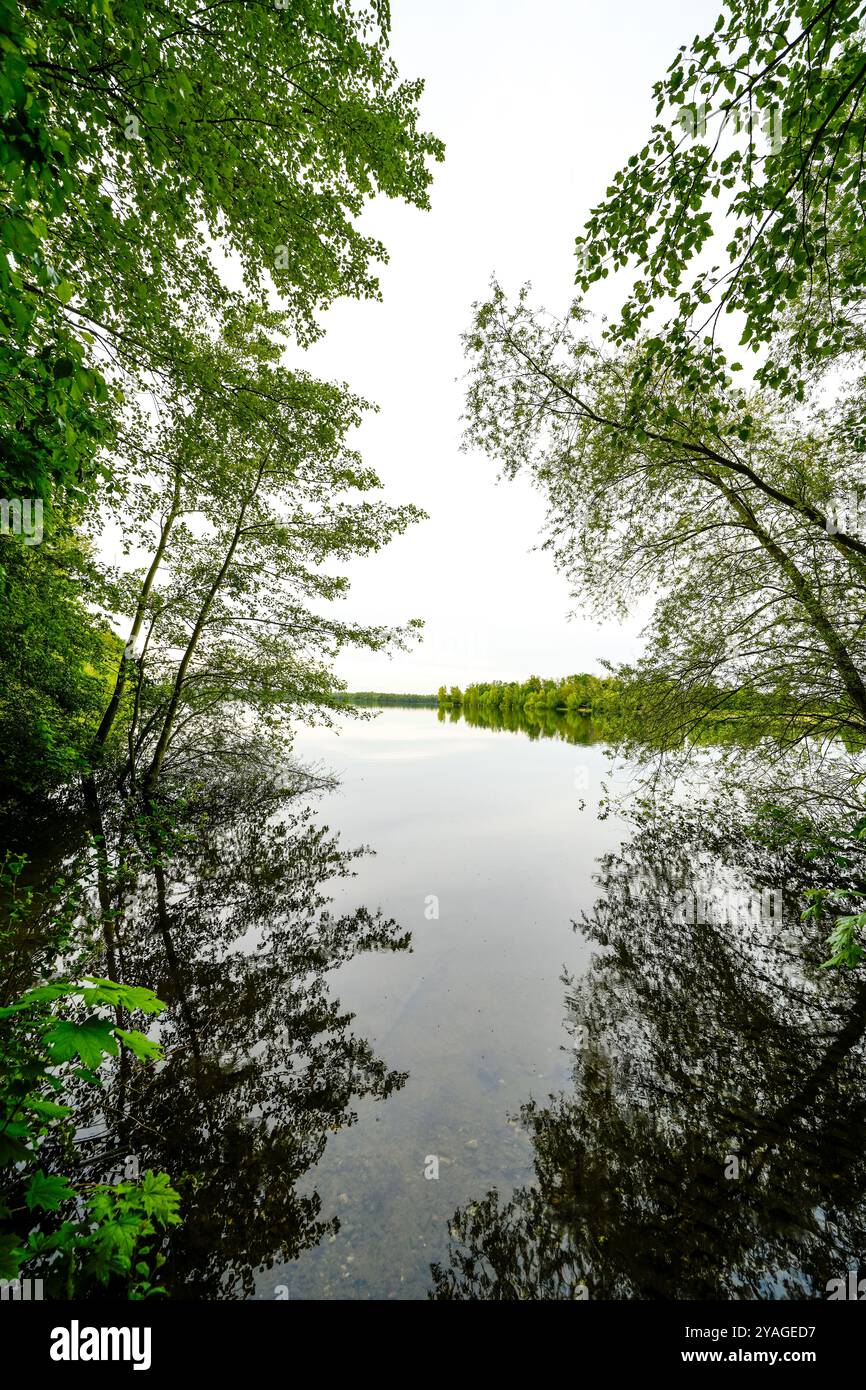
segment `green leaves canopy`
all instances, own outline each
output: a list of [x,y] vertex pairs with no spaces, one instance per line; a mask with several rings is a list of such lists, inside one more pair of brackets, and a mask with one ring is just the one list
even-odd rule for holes
[[[866,72],[861,0],[729,0],[712,33],[680,49],[665,78],[655,84],[657,120],[644,147],[619,170],[577,241],[583,288],[632,262],[636,277],[611,336],[620,343],[633,339],[662,300],[672,297],[676,312],[656,342],[663,367],[676,370],[678,353],[703,335],[713,344],[719,314],[737,312],[744,342],[765,350],[783,329],[788,343],[760,364],[761,381],[797,391],[808,365],[863,345],[861,308],[866,282],[866,227],[863,202]],[[686,364],[692,381],[706,380],[720,364],[707,354]]]
[[[185,331],[222,314],[245,293],[262,299],[273,282],[302,341],[317,335],[316,314],[340,294],[375,295],[379,288],[370,264],[386,255],[380,242],[359,232],[353,221],[370,195],[380,192],[426,206],[430,159],[442,158],[441,143],[417,129],[419,82],[401,82],[386,51],[389,8],[378,0],[368,9],[322,0],[207,4],[189,0],[167,6],[148,0],[75,0],[22,5],[0,0],[0,176],[6,209],[0,220],[0,421],[6,490],[45,493],[52,479],[80,483],[111,429],[105,378],[181,369]],[[238,258],[244,286],[229,290],[220,272],[225,253]]]

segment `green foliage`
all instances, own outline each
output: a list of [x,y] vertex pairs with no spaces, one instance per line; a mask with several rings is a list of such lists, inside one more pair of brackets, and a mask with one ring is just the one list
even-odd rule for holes
[[[2,0],[0,7],[0,185],[3,191],[4,213],[0,220],[0,496],[30,494],[47,499],[55,480],[73,486],[81,482],[107,432],[105,407],[110,395],[101,372],[87,361],[88,344],[66,308],[74,290],[48,245],[49,224],[63,220],[76,195],[72,133],[31,67],[36,51],[31,18],[12,0]],[[59,7],[50,6],[42,20],[54,9],[55,22],[60,20]]]
[[[866,908],[854,912],[848,911],[833,917],[831,931],[825,940],[831,955],[823,964],[824,968],[844,967],[853,968],[858,967],[866,952],[861,942],[866,932]],[[829,857],[838,871],[850,870],[857,860],[851,851],[866,842],[866,817],[861,817],[854,826],[848,841],[840,844],[809,836],[812,846],[808,852],[810,858],[816,859]],[[803,921],[822,922],[830,906],[842,904],[850,907],[853,899],[866,897],[866,893],[854,884],[844,887],[821,887],[806,889],[807,906],[801,914]]]
[[835,919],[833,929],[827,939],[827,943],[831,950],[830,958],[824,963],[824,967],[835,967],[843,965],[852,968],[859,964],[864,955],[864,949],[857,939],[858,931],[861,935],[866,927],[866,910],[857,914],[840,916]]
[[[80,0],[26,5],[0,1],[0,180],[5,208],[0,227],[0,495],[47,495],[53,481],[78,486],[96,477],[98,449],[111,439],[123,379],[183,370],[186,334],[252,295],[261,301],[273,281],[302,340],[317,335],[316,313],[340,294],[374,295],[379,291],[369,263],[385,257],[382,246],[353,225],[367,198],[378,191],[425,207],[430,176],[426,161],[441,158],[442,145],[416,128],[421,83],[400,81],[387,53],[388,8],[380,2],[364,13],[345,3],[225,3],[208,8],[206,25],[194,0],[164,8],[145,0],[131,0],[120,7]],[[217,248],[241,259],[245,286],[230,291],[219,276]]]
[[517,711],[530,715],[535,711],[556,711],[588,714],[616,707],[622,684],[614,677],[599,677],[589,674],[581,674],[554,681],[533,676],[523,683],[512,682],[472,683],[462,692],[454,686],[449,693],[441,686],[438,698],[440,706],[449,707],[461,706],[469,713],[478,710],[494,712]]
[[[799,392],[812,366],[863,344],[860,308],[866,284],[866,241],[863,204],[866,73],[861,0],[772,0],[756,6],[749,0],[728,0],[712,32],[682,46],[655,91],[657,120],[642,148],[618,171],[578,240],[580,284],[586,286],[631,263],[636,278],[611,337],[621,344],[635,338],[659,303],[672,298],[676,315],[653,339],[658,366],[681,371],[693,386],[717,385],[724,377],[725,357],[713,337],[720,313],[743,315],[742,342],[755,350],[770,346],[783,329],[788,337],[786,353],[773,353],[758,368],[762,382]],[[712,350],[695,357],[686,350],[701,333]]]
[[[76,1129],[74,1113],[66,1095],[74,1080],[100,1088],[100,1067],[124,1048],[144,1061],[159,1058],[161,1049],[137,1029],[124,1029],[117,1023],[124,1010],[155,1016],[165,1007],[150,990],[91,976],[75,980],[51,978],[18,994],[0,1008],[0,1278],[44,1277],[55,1296],[81,1296],[97,1286],[123,1290],[132,1299],[163,1291],[153,1281],[162,1259],[157,1246],[160,1231],[179,1222],[179,1198],[165,1173],[146,1172],[139,1181],[80,1185],[46,1165],[59,1166],[72,1155]],[[0,881],[7,911],[2,943],[7,952],[32,904],[32,890],[22,890],[19,882],[26,861],[7,856]],[[53,926],[54,948],[68,941],[78,904],[69,898],[58,903]]]
[[107,697],[108,682],[119,643],[86,608],[79,591],[87,583],[88,561],[81,545],[65,525],[56,527],[39,547],[27,547],[16,536],[0,536],[0,647],[3,657],[0,685],[0,789],[6,792],[45,793],[86,767],[88,748]]

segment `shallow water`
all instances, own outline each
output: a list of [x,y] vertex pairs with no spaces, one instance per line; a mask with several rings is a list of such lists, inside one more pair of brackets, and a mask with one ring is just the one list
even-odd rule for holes
[[[530,1096],[541,1100],[566,1083],[570,1070],[569,1039],[564,1032],[562,970],[580,971],[588,951],[570,923],[593,903],[596,857],[618,844],[623,831],[616,819],[599,820],[596,807],[608,764],[605,749],[440,721],[431,709],[386,709],[372,721],[344,726],[340,734],[308,729],[298,735],[297,754],[337,772],[340,788],[316,804],[318,816],[349,845],[368,843],[376,853],[358,863],[358,877],[339,889],[335,904],[379,906],[413,934],[411,954],[360,956],[331,977],[332,988],[357,1016],[353,1026],[391,1067],[409,1073],[405,1086],[383,1102],[363,1102],[357,1124],[334,1135],[304,1186],[321,1194],[323,1215],[338,1214],[341,1231],[292,1263],[257,1276],[257,1296],[327,1297],[423,1298],[430,1287],[430,1263],[446,1255],[449,1220],[457,1207],[493,1185],[505,1194],[532,1177],[531,1142],[512,1116]],[[438,1159],[438,1178],[426,1178],[432,1158]]]

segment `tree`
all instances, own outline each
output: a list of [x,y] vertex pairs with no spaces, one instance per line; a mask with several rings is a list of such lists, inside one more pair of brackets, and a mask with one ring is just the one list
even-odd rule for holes
[[[155,419],[142,410],[127,410],[112,465],[108,503],[90,524],[100,538],[109,523],[120,533],[123,554],[142,548],[143,538],[153,535],[153,550],[145,571],[119,572],[103,594],[110,613],[130,612],[131,617],[110,700],[103,712],[92,746],[92,759],[98,763],[118,715],[130,673],[134,669],[153,587],[169,552],[176,523],[215,504],[215,495],[225,484],[221,445],[225,430],[237,421],[237,402],[258,389],[252,379],[262,363],[276,364],[281,352],[279,333],[286,325],[286,314],[248,309],[245,314],[225,320],[217,340],[197,334],[189,339],[190,357],[182,377],[170,385],[166,382],[155,401]],[[280,403],[291,411],[295,399],[291,387]]]
[[[3,324],[0,399],[5,491],[46,494],[55,479],[75,486],[94,476],[98,451],[122,397],[106,392],[106,379],[133,389],[185,362],[187,333],[275,286],[302,342],[317,335],[316,313],[341,294],[376,295],[379,288],[370,263],[385,256],[381,243],[357,230],[355,218],[375,191],[426,207],[430,159],[442,158],[442,144],[417,129],[418,82],[401,82],[387,53],[389,8],[380,0],[366,10],[328,0],[300,3],[184,0],[168,9],[149,0],[133,0],[115,12],[107,3],[2,1],[3,69],[0,84],[0,167],[9,213],[0,220],[0,320]],[[243,286],[230,289],[220,269],[220,253],[236,257],[243,270]]]
[[[346,577],[325,568],[377,550],[423,515],[413,506],[396,507],[366,497],[380,486],[378,478],[345,443],[346,434],[358,424],[365,403],[345,390],[274,364],[262,346],[257,368],[203,420],[181,409],[167,425],[158,472],[162,488],[156,546],[150,561],[125,589],[134,614],[125,655],[96,740],[106,743],[132,672],[134,679],[127,710],[127,773],[151,798],[170,753],[200,770],[207,758],[247,759],[258,742],[258,756],[270,765],[289,712],[296,718],[340,706],[330,664],[341,648],[354,643],[375,650],[404,642],[418,624],[395,629],[352,623],[335,614],[332,605],[347,593]],[[129,495],[151,495],[155,477],[149,470],[139,474]],[[254,348],[246,342],[246,355],[251,364]]]
[[[861,372],[863,292],[866,280],[861,200],[866,81],[859,4],[805,0],[729,1],[712,34],[681,50],[656,90],[658,121],[644,147],[621,169],[578,239],[578,281],[584,291],[611,272],[631,267],[632,287],[621,315],[603,334],[604,347],[583,328],[588,312],[579,300],[561,320],[532,313],[525,288],[512,306],[496,284],[465,338],[471,362],[467,438],[502,462],[508,475],[527,467],[550,500],[547,544],[583,602],[621,614],[638,595],[658,599],[646,659],[632,675],[647,719],[653,710],[676,742],[704,715],[742,691],[768,723],[787,713],[794,741],[811,732],[862,735],[866,710],[862,644],[866,547],[860,518],[863,511],[862,389],[852,377]],[[754,387],[734,384],[742,364],[729,361],[719,323],[722,310],[739,314],[743,341],[760,352]],[[726,265],[707,265],[716,235],[727,236]],[[837,366],[835,404],[821,398],[829,362]],[[759,145],[758,118],[768,117],[769,146]]]
[[[526,467],[550,498],[548,545],[582,599],[616,613],[646,593],[658,598],[648,655],[638,674],[658,703],[679,703],[674,738],[721,700],[747,688],[768,714],[770,689],[787,698],[784,708],[829,733],[862,733],[866,710],[862,645],[866,550],[859,518],[863,510],[862,385],[840,387],[834,405],[822,400],[824,352],[813,352],[801,325],[820,321],[803,274],[793,274],[778,293],[775,232],[749,251],[748,275],[720,282],[722,302],[745,313],[745,339],[767,348],[758,389],[735,385],[735,370],[712,334],[699,339],[691,314],[713,300],[708,277],[698,278],[699,290],[679,289],[688,260],[709,233],[707,202],[740,173],[756,198],[752,157],[731,156],[723,178],[706,147],[684,154],[671,132],[657,125],[654,142],[633,159],[590,222],[581,246],[584,285],[603,274],[602,250],[616,244],[617,265],[634,251],[644,273],[605,349],[581,328],[588,315],[579,301],[561,321],[533,313],[525,289],[512,306],[498,285],[478,307],[466,341],[471,363],[466,439],[502,461],[509,476]],[[825,239],[835,236],[833,255],[824,259],[824,289],[851,310],[833,345],[833,356],[857,349],[855,292],[859,272],[840,256],[856,256],[847,215],[851,166],[832,160],[823,167],[828,187],[822,214]],[[849,7],[825,6],[812,24],[826,20],[828,46],[808,80],[827,79],[809,110],[846,110],[834,150],[838,157],[859,121],[859,77]],[[719,58],[720,31],[734,47],[751,12],[734,2],[711,40],[696,40],[695,52],[709,58],[704,93],[725,88],[743,100],[761,82],[726,69]],[[784,75],[788,104],[804,75],[780,59],[789,52],[782,22],[770,34],[774,91]],[[651,334],[643,324],[663,292],[676,292],[677,318]],[[658,94],[680,105],[689,89],[679,59]],[[807,151],[793,141],[783,148],[789,165],[799,148],[803,186],[816,174]],[[795,390],[803,409],[791,411],[787,370],[775,370],[783,359],[795,364]],[[807,35],[791,42],[812,63]],[[763,198],[777,168],[767,155]],[[683,170],[694,164],[705,178],[688,182]],[[654,193],[656,210],[649,218],[644,199]],[[791,17],[792,7],[781,4],[773,12]],[[780,292],[785,313],[773,311]]]
[[[377,296],[376,262],[386,259],[385,248],[355,224],[367,200],[378,193],[427,207],[431,164],[442,157],[441,143],[418,128],[419,82],[401,80],[388,53],[390,12],[384,0],[363,9],[345,3],[256,0],[186,0],[170,9],[142,0],[122,5],[0,0],[0,173],[6,210],[0,221],[0,497],[43,499],[46,536],[121,516],[124,547],[142,549],[150,540],[154,506],[162,508],[149,571],[139,578],[80,567],[67,589],[39,576],[51,546],[5,568],[6,601],[21,618],[38,579],[69,612],[55,615],[50,630],[83,634],[69,645],[72,670],[95,608],[106,622],[128,613],[125,654],[105,643],[117,665],[113,691],[93,727],[92,708],[73,735],[50,734],[63,756],[49,756],[42,784],[47,789],[92,757],[97,763],[129,701],[128,681],[150,594],[180,520],[212,486],[205,441],[218,435],[231,404],[252,397],[259,363],[276,361],[289,342],[307,344],[320,333],[320,313],[340,295]],[[36,712],[24,742],[48,747]],[[41,634],[19,633],[23,647],[44,647]],[[21,700],[8,691],[0,705],[21,712]],[[34,582],[20,595],[13,588],[25,571]],[[225,258],[232,259],[241,276],[226,275]],[[41,674],[54,680],[52,663],[42,662]],[[104,508],[91,505],[100,487]]]
[[525,467],[542,482],[550,501],[547,546],[572,582],[574,593],[601,612],[621,612],[642,594],[658,597],[644,673],[658,696],[681,695],[697,714],[711,709],[722,693],[746,686],[787,691],[789,710],[823,721],[828,731],[866,728],[862,624],[866,547],[859,537],[830,523],[832,499],[865,475],[849,427],[862,402],[857,388],[831,408],[812,401],[810,414],[792,418],[783,401],[767,391],[744,393],[728,379],[723,389],[687,394],[677,381],[635,388],[644,344],[605,353],[581,330],[582,310],[559,322],[532,312],[525,291],[512,307],[496,285],[490,299],[479,307],[466,341],[472,364],[468,401],[468,440],[502,461],[509,476]]
[[[715,339],[721,313],[742,315],[742,342],[766,353],[757,373],[763,383],[799,393],[811,367],[864,346],[862,305],[866,281],[863,222],[866,67],[860,0],[765,0],[727,0],[712,33],[681,47],[664,78],[655,84],[657,121],[644,145],[617,174],[578,238],[579,281],[584,288],[633,261],[637,275],[611,338],[622,345],[641,333],[660,302],[673,298],[675,315],[653,338],[653,369],[662,374],[675,373],[697,388],[722,379],[725,357]],[[713,352],[689,353],[696,344],[711,346]],[[710,254],[721,260],[707,267]]]

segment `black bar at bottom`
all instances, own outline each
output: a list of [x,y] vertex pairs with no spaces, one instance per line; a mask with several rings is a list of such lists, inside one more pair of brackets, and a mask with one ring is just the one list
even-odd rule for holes
[[[331,1377],[344,1355],[352,1372],[384,1357],[392,1374],[428,1373],[439,1357],[454,1370],[455,1334],[475,1345],[483,1360],[483,1346],[500,1354],[538,1334],[553,1334],[554,1342],[531,1342],[536,1356],[567,1354],[577,1369],[587,1355],[607,1370],[668,1371],[712,1366],[774,1369],[805,1365],[825,1376],[856,1364],[866,1328],[866,1297],[822,1302],[648,1303],[644,1302],[500,1303],[445,1308],[440,1304],[260,1301],[200,1303],[154,1301],[143,1303],[0,1302],[0,1334],[7,1371],[23,1366],[47,1383],[126,1372],[168,1382],[181,1373],[218,1373],[246,1365],[248,1376],[268,1375],[280,1365],[291,1378],[301,1351],[306,1365],[319,1354]],[[407,1345],[401,1335],[409,1329],[416,1339]],[[388,1332],[399,1334],[388,1353]]]

